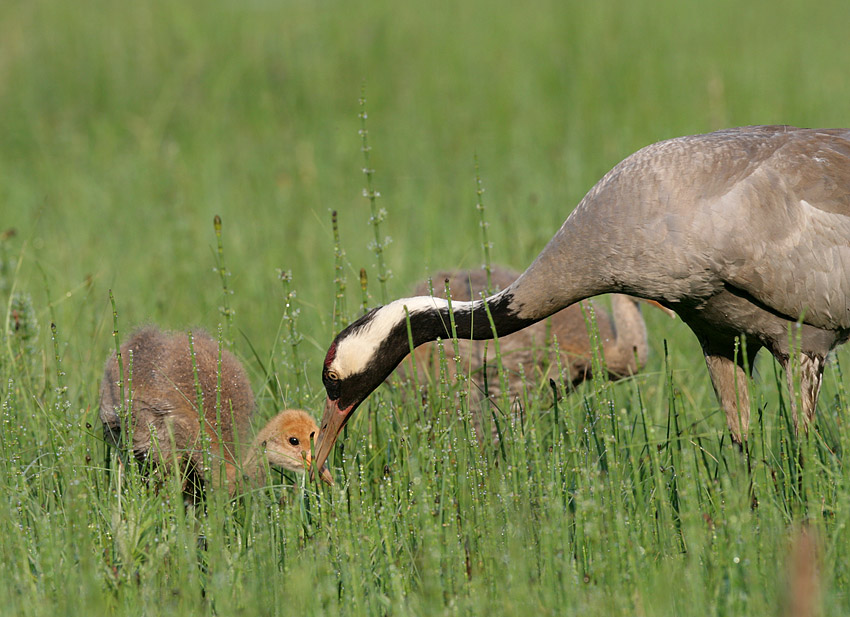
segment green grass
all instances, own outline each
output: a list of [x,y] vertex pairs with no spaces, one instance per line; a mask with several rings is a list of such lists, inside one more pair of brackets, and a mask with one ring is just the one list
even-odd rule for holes
[[[204,510],[185,511],[176,485],[154,493],[133,470],[107,472],[97,416],[97,390],[104,362],[114,346],[110,289],[116,301],[120,338],[141,322],[221,331],[250,370],[261,419],[290,404],[321,413],[320,362],[336,328],[358,314],[362,302],[360,270],[366,268],[370,306],[382,298],[374,242],[381,242],[388,297],[398,297],[436,268],[479,266],[483,260],[476,179],[482,179],[492,261],[521,268],[530,262],[588,188],[622,157],[655,140],[735,125],[778,122],[809,126],[847,126],[850,6],[843,2],[531,2],[348,3],[329,0],[113,3],[13,0],[0,4],[0,227],[17,231],[0,242],[0,613],[20,615],[142,614],[229,615],[418,614],[781,615],[789,545],[803,523],[818,534],[822,614],[850,612],[847,571],[850,476],[845,466],[848,350],[841,350],[827,370],[816,431],[797,442],[788,429],[784,380],[767,357],[758,362],[749,458],[731,448],[695,339],[683,324],[646,310],[653,355],[644,374],[614,385],[588,383],[554,407],[547,384],[530,384],[522,423],[501,422],[503,448],[480,448],[470,432],[470,412],[451,384],[435,382],[421,406],[408,384],[397,382],[373,395],[353,420],[335,462],[339,482],[333,489],[280,490],[281,479],[232,503],[214,494]],[[369,159],[363,159],[359,97],[365,90]],[[377,237],[369,218],[386,209]],[[373,211],[363,192],[380,192]],[[338,211],[338,240],[330,220]]]

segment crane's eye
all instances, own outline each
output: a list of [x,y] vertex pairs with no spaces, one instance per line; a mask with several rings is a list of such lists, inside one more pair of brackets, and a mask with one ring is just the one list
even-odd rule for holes
[[290,437],[288,441],[293,446],[298,446],[300,442],[299,442],[298,438],[293,436],[294,437]]
[[340,396],[340,390],[342,382],[338,372],[332,369],[326,369],[323,373],[322,378],[329,400],[338,400]]

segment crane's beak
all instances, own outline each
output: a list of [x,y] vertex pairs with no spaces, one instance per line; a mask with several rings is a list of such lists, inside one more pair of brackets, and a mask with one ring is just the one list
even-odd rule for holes
[[328,468],[327,465],[323,465],[320,470],[320,478],[327,484],[331,486],[335,485],[333,477]]
[[321,428],[316,443],[315,449],[314,464],[311,469],[311,477],[314,477],[316,468],[327,470],[325,463],[343,427],[353,412],[354,406],[349,407],[345,409],[341,409],[335,401],[327,399],[323,416],[320,424]]
[[[314,471],[317,467],[313,464],[313,460],[309,452],[302,452],[303,461],[305,469],[310,469],[310,479],[314,481],[315,477]],[[319,474],[322,481],[331,486],[334,486],[334,479],[327,466],[322,464]]]
[[[310,469],[310,479],[315,480],[314,470],[317,468],[313,465],[313,459],[308,451],[302,451],[303,464],[305,469]],[[321,480],[331,486],[334,485],[333,477],[326,465],[322,465],[319,473]]]

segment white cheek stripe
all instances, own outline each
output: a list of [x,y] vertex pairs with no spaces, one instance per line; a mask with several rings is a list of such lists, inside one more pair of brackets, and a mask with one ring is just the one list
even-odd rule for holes
[[[378,309],[369,321],[357,332],[338,342],[335,358],[328,367],[333,370],[343,379],[364,370],[382,343],[398,323],[402,323],[406,320],[405,307],[410,315],[421,312],[435,311],[448,306],[448,302],[443,299],[424,296],[404,298],[392,302]],[[465,302],[453,301],[452,306],[454,311],[472,309],[473,302]]]

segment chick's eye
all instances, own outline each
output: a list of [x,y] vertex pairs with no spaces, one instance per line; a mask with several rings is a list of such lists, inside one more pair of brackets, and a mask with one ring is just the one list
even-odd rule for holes
[[298,446],[300,442],[299,441],[297,437],[290,437],[288,441],[293,446]]

